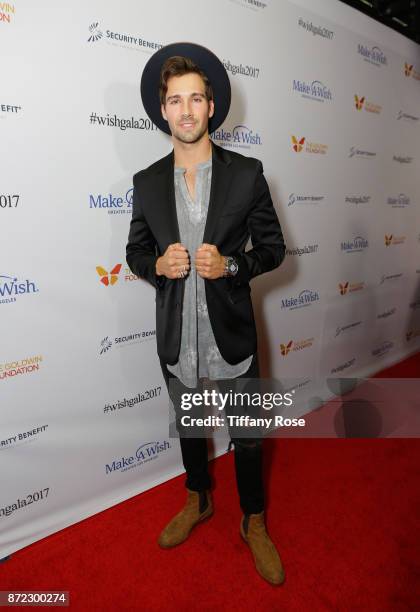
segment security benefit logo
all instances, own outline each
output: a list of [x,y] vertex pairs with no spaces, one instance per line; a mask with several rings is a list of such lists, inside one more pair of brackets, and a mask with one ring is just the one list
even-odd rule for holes
[[103,338],[100,343],[100,349],[99,354],[102,355],[106,353],[113,347],[119,348],[124,347],[143,342],[148,341],[155,339],[156,335],[156,329],[147,329],[145,330],[141,330],[134,332],[130,332],[124,336],[120,336],[112,338],[108,335]]
[[49,424],[45,424],[29,430],[17,432],[3,439],[0,438],[0,451],[13,448],[20,445],[38,440],[39,436],[47,430]]
[[167,440],[162,441],[152,441],[144,443],[138,447],[134,454],[128,456],[124,456],[114,459],[109,463],[105,464],[105,474],[108,475],[117,472],[125,472],[131,469],[140,468],[151,461],[158,460],[171,446]]
[[357,146],[350,146],[349,149],[348,157],[350,158],[366,160],[372,159],[376,157],[377,153],[376,152],[365,149],[360,148]]
[[147,40],[139,36],[135,36],[129,33],[117,31],[103,27],[99,21],[94,21],[88,28],[87,42],[91,44],[100,44],[104,41],[115,47],[122,47],[128,49],[134,49],[151,54],[160,49],[163,45],[157,41]]
[[0,306],[6,304],[15,303],[21,297],[40,292],[34,281],[27,279],[20,279],[17,277],[4,274],[0,274]]
[[1,100],[0,101],[0,119],[10,116],[15,116],[19,115],[23,108],[19,105],[8,103],[6,103]]
[[303,205],[317,205],[325,200],[325,196],[323,195],[308,194],[302,195],[304,194],[300,194],[290,193],[288,200],[288,206]]
[[95,42],[99,40],[103,37],[103,33],[99,26],[99,22],[93,22],[89,27],[89,35],[88,42]]

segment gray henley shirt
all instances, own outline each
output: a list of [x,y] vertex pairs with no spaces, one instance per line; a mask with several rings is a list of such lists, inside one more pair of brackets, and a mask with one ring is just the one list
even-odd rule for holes
[[168,370],[174,374],[186,387],[192,388],[197,386],[198,378],[206,378],[213,380],[236,377],[248,371],[253,355],[236,365],[231,365],[224,360],[216,344],[207,309],[204,280],[195,270],[194,262],[196,250],[202,243],[209,202],[212,171],[212,158],[196,166],[195,201],[190,196],[185,178],[185,168],[175,166],[174,173],[176,208],[181,242],[189,251],[191,268],[185,279],[185,290],[183,304],[181,342],[178,362],[174,365],[167,365]]

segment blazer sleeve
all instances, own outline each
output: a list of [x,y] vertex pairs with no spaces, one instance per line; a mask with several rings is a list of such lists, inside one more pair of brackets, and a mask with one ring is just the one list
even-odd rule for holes
[[145,218],[142,208],[136,176],[133,176],[133,193],[132,216],[126,248],[126,260],[129,267],[135,275],[146,280],[158,290],[164,288],[166,276],[157,276],[155,266],[159,256],[157,252],[157,244]]
[[280,224],[271,197],[268,185],[263,173],[263,166],[261,161],[257,159],[257,169],[254,187],[253,199],[247,222],[253,248],[244,253],[232,253],[238,263],[238,273],[232,279],[232,287],[240,286],[248,283],[253,277],[278,267],[284,259],[286,248]]

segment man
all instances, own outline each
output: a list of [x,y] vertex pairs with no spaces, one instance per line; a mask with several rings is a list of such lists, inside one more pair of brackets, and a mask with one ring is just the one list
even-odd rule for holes
[[[285,244],[260,161],[217,147],[208,136],[223,123],[230,107],[230,83],[223,65],[213,53],[201,46],[188,43],[176,43],[162,48],[150,58],[143,72],[141,90],[145,110],[158,127],[172,136],[173,152],[134,176],[133,211],[127,247],[127,262],[134,274],[149,281],[156,288],[156,327],[157,349],[168,390],[178,412],[177,397],[169,384],[175,381],[185,390],[190,390],[208,379],[218,381],[222,387],[230,380],[241,378],[258,378],[257,338],[249,285],[251,278],[280,266],[285,254]],[[237,437],[230,440],[234,444],[236,477],[242,514],[240,533],[251,549],[258,572],[271,584],[282,584],[284,573],[277,550],[266,532],[264,521],[264,494],[262,480],[262,439]],[[213,510],[207,464],[207,443],[205,438],[180,436],[180,444],[186,475],[187,499],[185,507],[170,521],[159,537],[160,547],[167,548],[184,542],[196,524],[211,516]],[[253,249],[244,251],[250,236]]]

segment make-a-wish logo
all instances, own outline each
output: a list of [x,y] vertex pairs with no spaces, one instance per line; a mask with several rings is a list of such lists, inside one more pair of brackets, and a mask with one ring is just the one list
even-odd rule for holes
[[133,193],[133,187],[127,190],[124,196],[116,196],[110,193],[105,195],[97,194],[98,195],[89,194],[89,209],[97,209],[106,210],[108,214],[124,214],[129,213],[130,215],[132,211]]
[[256,132],[244,125],[237,125],[231,130],[223,128],[216,130],[211,134],[211,138],[216,142],[228,147],[235,148],[251,148],[251,146],[262,145],[261,137],[258,132]]
[[19,297],[26,294],[37,293],[39,290],[34,282],[27,279],[19,282],[18,278],[6,275],[0,275],[0,304],[11,303],[16,302]]
[[353,157],[365,159],[369,159],[374,157],[378,154],[376,152],[360,149],[357,147],[351,146],[349,150],[349,154],[348,157],[351,158]]
[[314,344],[315,338],[310,338],[299,340],[290,340],[287,344],[280,343],[280,351],[282,356],[286,357],[291,352],[295,352],[300,351],[304,349],[309,348]]
[[96,23],[92,23],[89,27],[89,31],[90,35],[89,34],[88,42],[94,42],[101,39],[103,37],[103,33],[99,26],[99,22],[94,22]]
[[404,62],[404,73],[406,77],[410,77],[416,79],[416,80],[420,80],[420,72],[417,71],[414,67],[414,65],[407,62]]
[[104,285],[108,287],[108,286],[116,284],[119,278],[119,274],[122,266],[121,262],[113,267],[111,271],[109,272],[101,266],[96,266],[96,270],[100,278],[100,282]]
[[111,473],[118,472],[122,473],[127,471],[130,469],[141,467],[146,463],[159,458],[166,451],[172,447],[167,440],[162,441],[150,441],[139,446],[134,455],[126,457],[124,456],[118,459],[114,459],[111,463],[105,465],[105,474],[107,475]]
[[365,45],[359,43],[357,46],[357,53],[363,57],[363,60],[368,62],[374,65],[379,67],[383,66],[387,66],[388,62],[387,58],[383,51],[376,45],[370,48]]
[[328,101],[332,101],[332,94],[330,89],[325,84],[318,80],[315,80],[309,83],[305,81],[293,79],[292,90],[293,92],[297,92],[301,94],[301,97],[322,102]]
[[365,96],[359,96],[355,94],[354,97],[356,110],[360,111],[364,110],[371,113],[380,114],[382,107],[367,100],[366,100]]
[[315,154],[326,154],[328,149],[328,145],[320,143],[312,142],[306,140],[306,137],[299,138],[294,135],[291,135],[291,140],[292,150],[297,153],[305,152]]
[[369,247],[368,240],[361,236],[357,236],[350,240],[341,242],[341,251],[348,253],[359,252],[365,251]]
[[400,193],[400,194],[394,197],[395,196],[389,196],[387,199],[386,203],[392,207],[393,208],[405,208],[410,205],[410,198],[406,195],[404,193]]
[[315,302],[319,301],[320,297],[318,291],[314,291],[306,289],[302,291],[298,294],[299,295],[281,299],[281,309],[294,310],[296,309],[313,305]]
[[288,206],[297,205],[317,205],[325,199],[325,196],[309,195],[303,195],[291,193],[288,199]]

